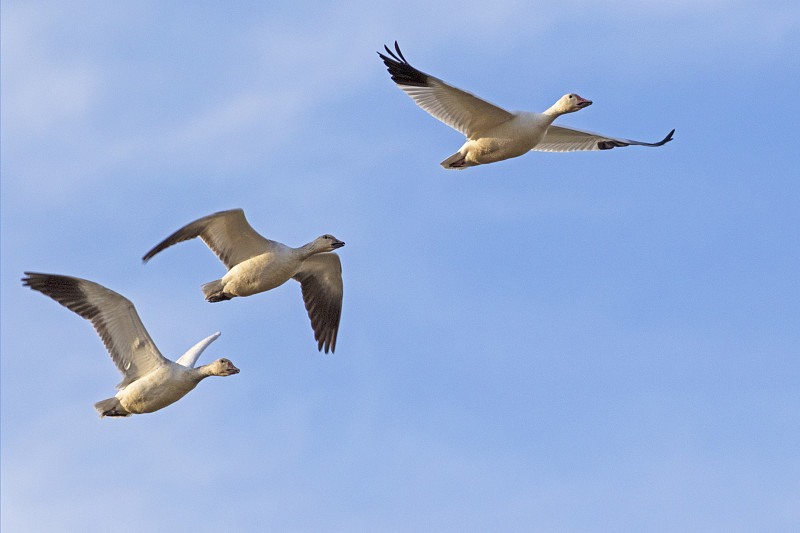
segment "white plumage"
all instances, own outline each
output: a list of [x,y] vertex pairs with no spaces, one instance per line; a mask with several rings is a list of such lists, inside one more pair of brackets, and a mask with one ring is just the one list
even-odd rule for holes
[[674,128],[661,142],[649,143],[612,137],[562,126],[551,126],[552,122],[560,115],[577,111],[593,103],[573,93],[565,95],[543,113],[523,112],[510,112],[412,67],[404,58],[396,41],[395,52],[385,47],[389,56],[379,53],[395,83],[423,109],[439,120],[465,135],[468,141],[454,154],[440,163],[446,169],[461,169],[520,156],[531,150],[556,152],[573,151],[602,150],[631,145],[652,146],[661,146],[672,139]]
[[240,372],[228,359],[220,359],[198,368],[193,368],[200,355],[221,333],[216,333],[199,342],[175,362],[164,357],[158,350],[141,321],[133,305],[127,298],[99,284],[83,279],[60,275],[26,272],[23,284],[46,295],[91,322],[103,342],[113,361],[123,376],[123,380],[115,387],[121,390],[113,397],[96,403],[95,407],[102,417],[125,417],[137,414],[154,412],[176,402],[197,386],[201,380],[212,375],[226,376]]
[[343,288],[341,263],[337,254],[329,253],[345,244],[334,237],[326,234],[303,246],[295,248],[264,238],[249,225],[241,208],[212,214],[190,223],[175,232],[142,257],[145,262],[164,249],[179,242],[198,237],[212,250],[229,270],[221,279],[208,282],[202,286],[204,297],[211,302],[217,302],[267,291],[281,285],[292,278],[300,282],[304,301],[320,351],[334,352],[342,308]]

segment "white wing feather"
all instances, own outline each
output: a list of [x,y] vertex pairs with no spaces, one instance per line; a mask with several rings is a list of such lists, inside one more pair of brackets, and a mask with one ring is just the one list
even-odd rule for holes
[[194,368],[197,361],[204,350],[222,334],[217,332],[199,342],[182,355],[176,362],[178,364],[188,368]]

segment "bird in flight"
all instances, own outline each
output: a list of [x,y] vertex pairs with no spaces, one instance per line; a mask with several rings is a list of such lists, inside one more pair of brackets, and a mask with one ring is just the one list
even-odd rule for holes
[[158,350],[144,326],[133,304],[125,297],[99,284],[80,278],[60,275],[25,272],[26,277],[22,279],[23,284],[48,296],[85,319],[89,320],[102,340],[113,361],[124,378],[116,387],[119,391],[114,397],[98,402],[94,405],[101,417],[128,417],[134,414],[154,412],[176,402],[196,387],[201,380],[212,375],[227,376],[240,372],[228,359],[222,358],[195,369],[195,363],[201,354],[221,333],[216,333],[199,342],[175,362],[164,357]]
[[332,252],[346,244],[328,233],[303,246],[295,248],[267,239],[255,231],[249,224],[242,209],[233,209],[212,214],[190,223],[176,231],[144,255],[143,262],[147,261],[166,248],[180,242],[199,237],[227,267],[228,271],[222,278],[202,285],[202,292],[208,302],[217,302],[250,295],[270,290],[281,285],[292,278],[300,282],[304,301],[320,351],[334,352],[340,319],[343,295],[342,269],[339,256]]
[[520,111],[510,112],[419,70],[410,65],[395,41],[395,52],[384,46],[387,54],[377,53],[388,68],[392,80],[422,108],[436,118],[465,135],[468,141],[454,154],[440,163],[446,169],[463,169],[473,166],[491,163],[520,156],[531,150],[555,152],[604,150],[632,145],[659,147],[672,140],[674,129],[660,142],[650,143],[612,137],[568,127],[552,125],[553,121],[561,115],[578,111],[593,103],[573,93],[564,95],[552,106],[542,113]]

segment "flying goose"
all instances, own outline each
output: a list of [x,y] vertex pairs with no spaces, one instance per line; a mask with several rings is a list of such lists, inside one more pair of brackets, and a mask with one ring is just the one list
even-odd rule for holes
[[392,80],[422,108],[434,117],[467,136],[467,142],[454,154],[440,163],[446,169],[461,169],[520,156],[531,150],[556,152],[604,150],[631,145],[650,146],[661,146],[673,139],[674,129],[661,141],[652,143],[616,138],[563,126],[551,126],[552,122],[560,115],[574,112],[589,106],[592,102],[573,93],[564,95],[552,106],[542,113],[526,112],[510,112],[412,67],[406,60],[395,41],[395,52],[384,46],[388,56],[378,52],[380,57],[388,68]]
[[223,358],[197,368],[193,367],[201,353],[220,336],[218,332],[199,342],[175,362],[164,357],[158,350],[141,321],[132,303],[121,295],[101,285],[84,279],[60,275],[26,272],[22,284],[46,295],[91,322],[124,379],[114,388],[121,389],[114,397],[98,402],[94,405],[101,417],[128,417],[132,415],[157,411],[179,400],[198,385],[201,380],[212,375],[226,376],[240,372],[228,359]]
[[320,351],[334,353],[341,312],[343,293],[340,258],[334,253],[328,253],[346,244],[331,235],[323,235],[303,246],[295,248],[265,238],[255,231],[248,223],[241,208],[211,214],[188,224],[172,234],[143,256],[144,263],[166,248],[180,242],[198,237],[210,248],[229,270],[222,278],[202,285],[202,292],[208,302],[217,302],[267,291],[281,285],[291,278],[300,282],[304,301]]

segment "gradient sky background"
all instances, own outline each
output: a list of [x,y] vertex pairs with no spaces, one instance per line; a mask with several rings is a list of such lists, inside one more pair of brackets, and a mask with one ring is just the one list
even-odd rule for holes
[[[564,531],[796,531],[800,530],[800,189],[796,127],[800,118],[800,5],[796,1],[554,2],[499,0],[491,2],[255,2],[172,4],[8,0],[2,4],[2,525],[7,532],[262,531]],[[142,266],[140,256],[174,230],[208,213],[241,206],[256,231],[295,247],[327,232],[343,240],[345,298],[336,354],[319,355],[296,282],[257,296],[212,305],[203,301],[199,286],[222,275],[224,268],[200,241],[182,243]],[[397,39],[412,65],[509,109],[544,110],[566,92],[576,92],[595,104],[556,122],[611,135],[654,142],[676,127],[675,141],[659,149],[633,147],[596,153],[536,154],[460,172],[442,170],[438,163],[460,147],[464,138],[420,109],[392,83],[375,52]],[[185,399],[157,413],[118,420],[99,420],[91,404],[112,395],[120,376],[88,322],[19,283],[24,270],[68,274],[96,281],[131,298],[160,350],[172,359],[215,330],[223,333],[199,361],[230,357],[242,374],[206,380]]]

